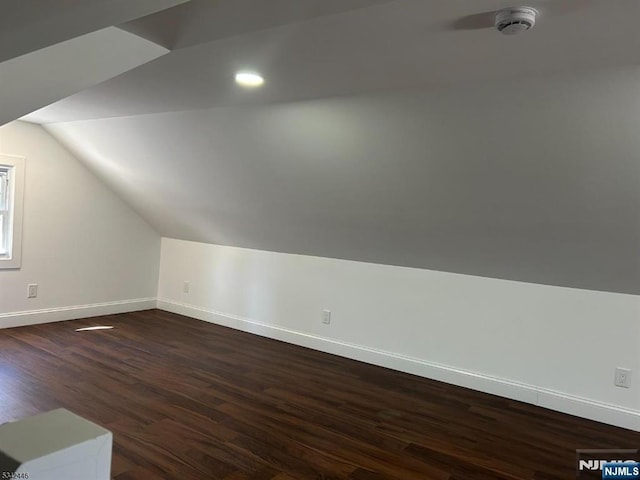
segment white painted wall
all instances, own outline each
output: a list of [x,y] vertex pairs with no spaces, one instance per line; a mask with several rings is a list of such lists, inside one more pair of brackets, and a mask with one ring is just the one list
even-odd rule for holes
[[[26,157],[26,172],[23,235],[22,266],[21,270],[0,270],[0,328],[14,325],[72,318],[152,307],[156,296],[160,241],[157,233],[40,126],[23,122],[14,122],[0,128],[0,152]],[[38,283],[39,293],[37,299],[27,299],[28,283]]]
[[[640,376],[634,377],[631,389],[614,388],[614,367],[624,366],[640,374],[640,297],[636,296],[525,283],[410,268],[235,248],[163,238],[158,296],[160,308],[338,354],[502,395],[574,414],[640,430]],[[321,309],[330,309],[333,314],[331,326],[321,324]],[[183,281],[190,281],[190,293],[183,293]]]

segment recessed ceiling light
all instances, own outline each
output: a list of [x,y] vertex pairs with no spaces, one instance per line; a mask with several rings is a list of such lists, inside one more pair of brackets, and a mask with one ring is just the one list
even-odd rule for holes
[[264,78],[260,75],[254,72],[242,71],[236,73],[235,78],[236,83],[242,86],[247,87],[253,88],[261,86],[264,82]]

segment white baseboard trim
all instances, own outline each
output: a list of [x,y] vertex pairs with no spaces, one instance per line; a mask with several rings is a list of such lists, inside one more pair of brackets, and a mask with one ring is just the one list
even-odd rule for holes
[[142,298],[92,304],[60,307],[0,314],[0,329],[54,322],[121,313],[131,312],[156,308],[157,302],[156,298]]
[[213,311],[165,299],[158,299],[157,308],[163,310],[220,325],[328,353],[464,387],[483,392],[536,405],[553,410],[633,430],[640,431],[640,411],[628,409],[531,385],[516,382],[483,374],[460,369],[394,353],[271,325],[233,315]]

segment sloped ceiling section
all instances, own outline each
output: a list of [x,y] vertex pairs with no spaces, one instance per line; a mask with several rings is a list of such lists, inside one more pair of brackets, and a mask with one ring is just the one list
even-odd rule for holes
[[205,242],[409,266],[542,283],[640,294],[640,174],[638,122],[640,115],[640,69],[489,87],[465,92],[453,91],[434,94],[401,94],[315,101],[250,109],[230,108],[53,124],[46,128],[84,159],[165,236]]
[[[186,45],[155,61],[48,107],[34,119],[44,123],[229,106],[250,106],[322,98],[412,89],[473,88],[481,83],[639,64],[640,38],[637,21],[640,16],[640,2],[636,0],[616,0],[614,9],[608,0],[574,0],[530,1],[543,12],[534,30],[522,36],[510,37],[498,34],[487,22],[487,28],[470,29],[455,22],[481,12],[489,12],[512,3],[508,0],[367,0],[370,6],[364,9],[362,0],[219,0],[198,3],[200,10],[190,11],[191,3],[171,10],[182,12],[178,20],[177,45]],[[238,89],[233,81],[234,72],[241,69],[259,70],[266,79],[264,88],[249,92]],[[162,32],[166,19],[162,12],[146,20],[147,31]],[[281,7],[272,11],[268,22],[259,16],[273,4]],[[322,14],[340,8],[342,13]],[[316,5],[325,5],[319,13]]]
[[[252,248],[418,267],[523,281],[640,295],[640,68],[640,39],[633,19],[640,17],[640,2],[620,0],[613,10],[607,1],[534,2],[543,13],[534,31],[511,39],[464,20],[509,4],[498,0],[434,2],[403,0],[352,4],[351,10],[292,20],[286,8],[267,26],[233,20],[247,14],[220,0],[233,30],[211,34],[187,19],[200,17],[184,11],[170,41],[182,47],[155,61],[37,112],[32,116],[69,147],[142,214],[163,236]],[[255,67],[266,75],[265,88],[247,92],[232,84],[234,70],[241,67]],[[150,36],[158,24],[148,19],[136,24]]]
[[360,9],[390,2],[393,0],[270,0],[265,1],[247,0],[192,0],[177,6],[125,23],[121,27],[131,32],[148,38],[171,49],[179,49],[226,38],[281,26],[299,24],[299,22]]
[[109,27],[37,51],[8,60],[0,64],[0,126],[77,92],[102,82],[168,53],[167,49],[140,37],[114,27]]
[[183,3],[188,0],[2,0],[0,7],[0,62],[26,54],[92,32],[133,20]]
[[7,0],[0,5],[0,125],[18,118],[82,90],[102,82],[166,54],[167,48],[111,25],[132,19],[181,3],[186,0],[49,0],[45,2],[37,0]]

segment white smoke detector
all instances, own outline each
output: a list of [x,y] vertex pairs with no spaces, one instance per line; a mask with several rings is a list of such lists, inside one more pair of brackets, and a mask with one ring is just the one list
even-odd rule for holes
[[531,29],[535,24],[538,12],[536,9],[529,7],[515,7],[511,8],[506,8],[497,12],[495,18],[495,26],[498,31],[504,34],[511,35],[517,34]]

